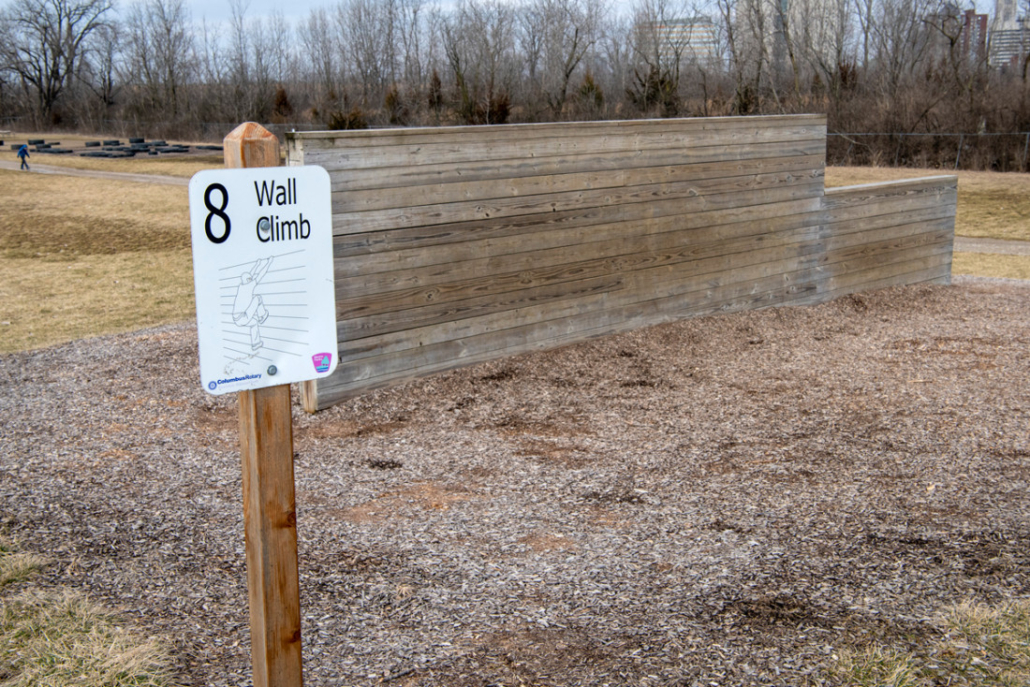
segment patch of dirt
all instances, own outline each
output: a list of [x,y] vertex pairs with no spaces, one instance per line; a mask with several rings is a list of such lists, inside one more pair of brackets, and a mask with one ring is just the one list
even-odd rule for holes
[[588,465],[592,459],[591,450],[578,445],[563,446],[553,441],[529,439],[520,443],[515,454],[547,464],[551,463],[558,464],[570,469],[581,468]]
[[110,255],[129,252],[189,249],[190,237],[187,231],[172,231],[162,227],[155,227],[144,220],[127,220],[115,217],[98,217],[85,214],[69,218],[61,218],[48,214],[34,214],[28,211],[19,211],[16,216],[0,221],[0,251],[12,258],[31,258],[39,255],[58,256],[62,259],[70,259],[82,255]]
[[[940,632],[934,618],[948,605],[967,600],[991,603],[1030,595],[1030,284],[962,281],[958,286],[917,286],[860,294],[810,308],[784,308],[694,319],[456,371],[368,394],[311,417],[295,406],[294,429],[306,685],[827,685],[826,668],[837,648],[889,641],[916,646]],[[184,683],[219,687],[249,682],[248,616],[235,398],[206,396],[197,381],[195,330],[186,324],[0,357],[0,522],[24,549],[50,558],[41,582],[75,587],[125,613],[126,621],[173,643]]]
[[331,517],[339,517],[357,523],[364,523],[403,518],[418,518],[420,511],[430,510],[441,511],[449,510],[453,504],[460,503],[476,497],[464,488],[447,486],[436,483],[422,483],[403,490],[385,493],[372,500],[342,511],[330,509],[324,512]]
[[543,552],[558,551],[562,552],[573,551],[577,549],[575,542],[563,535],[557,535],[547,532],[542,531],[520,538],[518,541],[529,546],[534,552]]

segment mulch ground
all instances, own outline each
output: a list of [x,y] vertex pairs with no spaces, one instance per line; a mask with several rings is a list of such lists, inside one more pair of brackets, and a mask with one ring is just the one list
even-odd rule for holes
[[[306,685],[676,685],[819,684],[838,650],[875,643],[916,646],[937,636],[942,609],[964,600],[993,603],[1030,594],[1030,284],[963,282],[956,286],[906,287],[849,297],[822,305],[699,318],[467,369],[364,396],[312,417],[294,409]],[[180,325],[0,357],[0,519],[22,548],[51,558],[37,582],[74,587],[122,611],[128,623],[170,641],[185,684],[242,685],[249,680],[249,648],[235,398],[206,396],[198,382],[195,329]]]

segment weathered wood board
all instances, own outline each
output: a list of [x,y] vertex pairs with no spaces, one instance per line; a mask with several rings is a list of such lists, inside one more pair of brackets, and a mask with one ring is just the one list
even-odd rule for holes
[[340,365],[332,377],[304,385],[303,406],[311,412],[367,390],[487,360],[696,315],[788,304],[813,304],[851,292],[891,285],[949,281],[957,181],[948,177],[824,190],[825,117],[804,115],[301,133],[287,134],[287,164],[324,166],[332,178]]

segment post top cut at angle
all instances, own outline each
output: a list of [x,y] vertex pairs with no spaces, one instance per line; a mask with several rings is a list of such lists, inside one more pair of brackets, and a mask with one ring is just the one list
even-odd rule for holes
[[238,126],[223,139],[223,154],[226,168],[275,167],[280,165],[280,148],[277,136],[259,124],[252,122],[247,122]]

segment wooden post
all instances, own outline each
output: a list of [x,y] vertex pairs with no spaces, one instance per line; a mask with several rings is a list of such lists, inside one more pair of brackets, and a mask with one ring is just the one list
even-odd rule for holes
[[[302,680],[299,585],[290,385],[262,388],[238,393],[243,496],[254,687],[301,687]],[[256,123],[244,123],[224,138],[225,165],[230,168],[279,166],[280,148],[277,137]]]

